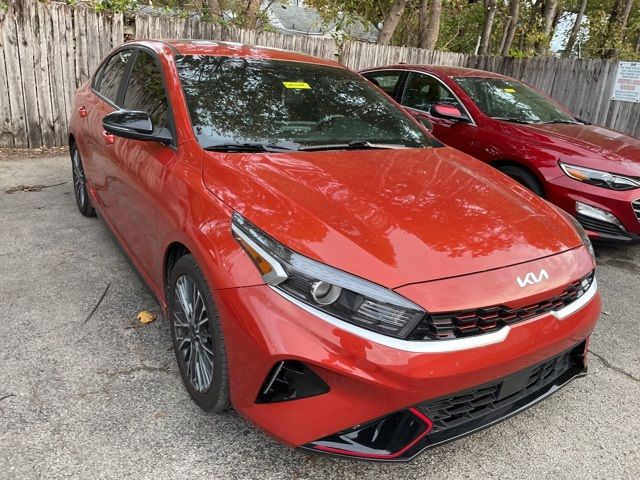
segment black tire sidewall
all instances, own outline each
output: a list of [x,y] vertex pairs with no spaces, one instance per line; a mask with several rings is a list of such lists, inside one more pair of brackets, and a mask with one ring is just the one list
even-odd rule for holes
[[[218,312],[210,289],[203,273],[192,255],[185,255],[178,260],[171,271],[168,286],[169,316],[171,335],[174,351],[182,379],[185,387],[195,402],[204,410],[216,412],[223,411],[229,407],[229,394],[226,349]],[[198,392],[191,384],[186,373],[186,368],[178,351],[174,321],[172,315],[176,300],[175,295],[175,287],[177,280],[183,275],[187,275],[192,278],[203,297],[208,314],[210,325],[211,341],[214,352],[214,365],[212,379],[209,389],[204,392]]]
[[508,165],[498,168],[500,171],[519,183],[540,197],[544,197],[544,190],[540,182],[535,175],[521,167]]
[[[70,151],[72,167],[72,177],[74,184],[74,195],[78,209],[83,216],[91,217],[95,215],[95,211],[92,205],[89,197],[88,190],[86,184],[86,177],[84,173],[84,167],[82,163],[82,158],[78,149],[75,143],[70,146]],[[74,161],[75,163],[74,157],[77,153],[78,159],[83,173],[84,181],[83,187],[85,191],[85,201],[83,205],[80,199],[77,194],[75,188],[75,181],[74,172],[75,168]]]

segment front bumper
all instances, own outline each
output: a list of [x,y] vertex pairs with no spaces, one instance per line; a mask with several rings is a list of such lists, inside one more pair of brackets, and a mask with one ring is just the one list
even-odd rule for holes
[[[640,190],[615,191],[579,182],[565,175],[549,181],[546,188],[546,193],[549,200],[577,218],[592,239],[601,242],[634,244],[640,242]],[[604,221],[576,214],[576,201],[598,208],[615,216],[622,225],[622,228],[614,223]]]
[[[384,437],[384,424],[391,416],[307,444],[303,448],[316,452],[331,453],[335,455],[391,461],[409,461],[424,450],[465,436],[504,420],[536,404],[554,393],[575,378],[586,375],[587,342],[583,342],[574,348],[543,363],[527,368],[500,380],[449,396],[425,402],[404,411],[405,415],[414,415],[418,424],[421,420],[424,428],[415,431],[414,438],[409,438],[405,447],[394,452],[385,445],[393,445],[392,439]],[[377,438],[360,433],[372,428],[376,428]],[[400,429],[387,427],[393,433],[402,433]]]
[[[445,398],[507,377],[553,358],[585,341],[593,330],[601,309],[600,295],[596,291],[592,298],[578,309],[562,317],[549,313],[510,326],[506,337],[493,343],[457,350],[410,351],[363,337],[320,318],[302,309],[264,284],[250,287],[216,290],[215,294],[227,346],[231,399],[235,409],[259,427],[288,445],[302,446],[407,409],[418,408],[431,399]],[[409,297],[425,294],[423,305],[431,298],[434,311],[448,311],[452,306],[464,308],[482,300],[490,304],[507,303],[511,294],[523,295],[523,291],[515,282],[516,271],[537,271],[544,267],[552,278],[565,285],[592,267],[586,250],[579,249],[518,266],[468,276],[463,279],[449,279],[405,288],[414,291]],[[283,361],[301,362],[330,387],[328,392],[305,398],[271,403],[258,401],[263,386],[276,365]],[[528,303],[549,292],[543,284],[526,288],[532,297],[521,300]],[[416,452],[404,452],[401,459],[409,458],[427,445],[415,443]],[[535,401],[528,399],[522,405],[500,417],[511,415]],[[427,437],[430,444],[440,443],[432,437]],[[542,393],[536,401],[547,395]]]

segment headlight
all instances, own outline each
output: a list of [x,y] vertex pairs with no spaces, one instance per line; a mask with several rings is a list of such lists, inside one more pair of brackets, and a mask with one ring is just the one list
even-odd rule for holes
[[548,204],[552,206],[559,212],[563,215],[572,223],[580,237],[584,245],[587,249],[591,256],[594,262],[596,262],[595,252],[592,243],[585,230],[579,222],[571,215],[562,209],[550,203]]
[[299,300],[320,311],[342,320],[379,333],[401,338],[405,338],[427,313],[422,308],[391,290],[340,270],[321,263],[299,254],[281,244],[236,212],[232,218],[232,231],[234,236],[253,261],[266,283],[276,289]]
[[559,165],[566,175],[581,182],[614,190],[628,190],[640,188],[640,179],[628,177],[582,167],[575,166],[559,162]]

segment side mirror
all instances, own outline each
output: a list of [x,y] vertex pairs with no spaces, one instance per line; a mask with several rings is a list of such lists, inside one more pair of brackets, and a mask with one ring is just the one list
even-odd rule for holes
[[154,128],[153,123],[150,117],[146,112],[126,110],[119,110],[108,114],[104,117],[102,122],[104,130],[110,134],[124,138],[146,141],[156,141],[164,144],[168,144],[172,142],[172,137],[170,132],[165,128]]
[[453,105],[443,104],[436,104],[431,107],[430,112],[432,116],[445,119],[461,121],[468,121],[466,116],[461,112],[459,108]]
[[431,133],[433,130],[433,124],[428,117],[427,117],[423,115],[419,115],[415,117],[417,121],[421,124]]

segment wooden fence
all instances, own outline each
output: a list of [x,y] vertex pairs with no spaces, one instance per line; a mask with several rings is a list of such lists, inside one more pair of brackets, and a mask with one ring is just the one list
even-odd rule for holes
[[127,31],[130,38],[187,38],[229,41],[286,49],[340,61],[354,70],[398,62],[463,66],[499,72],[529,82],[567,106],[581,118],[640,138],[640,104],[611,101],[611,91],[617,63],[611,61],[558,59],[550,57],[523,59],[469,55],[404,47],[384,46],[359,42],[345,42],[339,49],[333,39],[293,36],[225,27],[195,20],[138,15],[128,20],[120,14],[107,14],[59,3],[43,3],[33,0],[12,1],[8,11],[0,14],[0,147],[25,147],[60,146],[66,144],[68,123],[75,89],[85,82],[103,57],[113,48],[123,43]]

